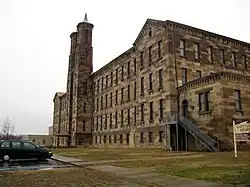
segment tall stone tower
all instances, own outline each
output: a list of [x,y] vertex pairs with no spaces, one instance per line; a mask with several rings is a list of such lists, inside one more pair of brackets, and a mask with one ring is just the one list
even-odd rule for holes
[[93,92],[93,82],[91,76],[93,70],[92,55],[93,57],[92,36],[92,32],[94,25],[88,22],[87,15],[86,13],[85,16],[84,21],[77,25],[77,32],[74,32],[70,35],[71,39],[71,46],[69,60],[67,87],[68,113],[68,129],[69,133],[68,140],[68,146],[77,146],[75,145],[87,146],[91,143],[92,137],[92,120]]

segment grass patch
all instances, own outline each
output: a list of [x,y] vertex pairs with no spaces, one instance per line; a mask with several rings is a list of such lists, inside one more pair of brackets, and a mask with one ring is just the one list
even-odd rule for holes
[[[250,184],[250,152],[240,152],[237,159],[234,158],[234,152],[215,152],[217,153],[201,152],[197,153],[193,152],[170,152],[160,149],[91,149],[89,148],[85,149],[77,148],[75,149],[59,149],[54,151],[55,154],[74,157],[89,161],[110,160],[119,160],[119,162],[111,163],[112,165],[136,168],[144,167],[157,172],[163,175],[172,175],[195,179],[234,184]],[[121,161],[125,159],[140,159],[142,160],[130,161]],[[157,158],[154,160],[147,160],[147,158]],[[164,160],[156,159],[160,157],[164,157]]]
[[218,182],[229,184],[250,184],[250,152],[240,153],[238,159],[233,158],[233,153],[227,152],[223,152],[221,153],[198,153],[203,155],[200,157],[173,157],[169,159],[163,160],[147,160],[132,162],[134,161],[126,162],[122,162],[112,163],[112,165],[134,168],[142,167],[146,167],[163,175],[173,175],[183,177],[209,181]]
[[59,170],[41,171],[36,171],[14,172],[0,172],[0,186],[3,187],[45,187],[43,186],[50,187],[70,187],[77,186],[75,187],[86,186],[116,186],[126,183],[124,179],[120,177],[115,176],[109,173],[105,173],[97,171],[90,169],[57,169]]
[[57,155],[72,157],[81,159],[87,161],[91,161],[112,160],[133,159],[143,158],[147,159],[145,158],[163,157],[175,155],[184,155],[189,154],[191,153],[185,152],[168,152],[161,149],[132,149],[134,148],[126,149],[120,149],[116,148],[112,149],[101,149],[81,148],[75,148],[67,149],[69,148],[65,148],[63,149],[58,149],[52,150],[54,154],[59,154]]

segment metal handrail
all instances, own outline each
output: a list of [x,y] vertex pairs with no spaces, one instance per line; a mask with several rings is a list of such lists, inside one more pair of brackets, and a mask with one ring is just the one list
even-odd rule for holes
[[217,150],[216,146],[214,145],[217,145],[217,142],[209,136],[203,132],[193,123],[185,117],[181,116],[180,119],[181,124],[182,122],[184,129],[186,126],[186,131],[187,129],[190,133],[194,133],[191,135],[194,135],[200,139],[206,146],[207,147],[211,150],[213,151]]

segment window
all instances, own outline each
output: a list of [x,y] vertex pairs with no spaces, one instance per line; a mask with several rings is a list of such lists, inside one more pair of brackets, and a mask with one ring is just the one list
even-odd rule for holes
[[232,52],[231,62],[232,60],[231,64],[232,62],[232,66],[237,67],[236,57],[236,53],[234,52]]
[[200,70],[196,70],[196,76],[197,80],[199,78],[201,78],[201,71]]
[[120,142],[122,145],[123,141],[123,135],[121,133],[120,138]]
[[104,135],[104,143],[107,143],[106,135]]
[[141,121],[144,121],[144,104],[141,104]]
[[180,40],[180,56],[183,57],[185,56],[185,41],[184,40]]
[[150,121],[151,123],[154,119],[153,108],[153,102],[150,102]]
[[124,126],[124,112],[125,111],[121,110],[121,128],[125,127]]
[[136,73],[137,68],[136,65],[136,59],[135,57],[133,62],[134,64],[134,76]]
[[153,143],[153,132],[149,132],[149,143]]
[[159,142],[163,142],[163,131],[159,131]]
[[83,111],[85,114],[86,110],[86,102],[84,102],[83,105]]
[[95,136],[95,142],[97,145],[98,140],[98,136]]
[[104,129],[107,129],[107,113],[105,116],[105,125]]
[[246,70],[248,68],[247,65],[247,60],[246,55],[243,55],[242,58],[243,62],[243,66]]
[[159,88],[163,88],[163,72],[162,74],[163,70],[164,69],[160,69],[159,72]]
[[[26,149],[34,149],[37,147],[35,145],[29,142],[24,142],[23,144],[23,148]],[[12,148],[13,146],[13,141],[12,143]],[[19,146],[18,145],[18,147],[19,147]]]
[[116,90],[115,103],[117,106],[118,102],[118,90]]
[[143,50],[140,55],[140,61],[141,69],[143,67],[144,63],[143,54]]
[[118,136],[114,135],[114,143],[117,143],[117,137]]
[[109,137],[109,143],[112,143],[111,136],[110,134]]
[[87,82],[84,82],[83,85],[83,94],[86,95],[87,93]]
[[150,91],[153,90],[153,73],[150,73],[149,76],[149,89]]
[[144,140],[143,133],[140,133],[140,143],[144,143]]
[[152,31],[150,30],[148,34],[149,37],[153,36],[152,35]]
[[101,144],[102,137],[100,135],[99,138],[99,143]]
[[136,127],[136,114],[137,110],[136,112],[136,107],[134,107],[134,123]]
[[110,79],[110,86],[114,85],[113,84],[113,72],[111,72],[110,77],[111,81]]
[[14,141],[10,144],[12,144],[11,147],[14,148],[21,148],[21,142],[15,141],[17,142]]
[[44,138],[43,140],[43,145],[47,144],[46,143],[46,140]]
[[108,75],[106,75],[106,88],[108,88]]
[[1,145],[1,148],[9,148],[10,146],[10,141],[3,141]]
[[141,95],[144,95],[144,77],[141,77]]
[[161,50],[162,46],[162,41],[159,41],[158,44],[158,56],[159,60],[162,56],[161,52],[162,54],[162,48]]
[[108,95],[106,93],[105,98],[105,106],[107,109],[108,103]]
[[182,68],[182,85],[186,84],[187,80],[187,69],[186,68]]
[[194,43],[194,50],[195,54],[195,58],[197,61],[200,57],[199,44],[198,43]]
[[98,117],[96,117],[96,131],[98,131]]
[[134,82],[134,100],[136,100],[136,82]]
[[128,134],[126,134],[126,143],[129,144],[129,139],[130,135]]
[[97,93],[99,93],[100,80],[98,80],[97,83]]
[[127,124],[129,127],[130,125],[130,109],[127,109],[127,121],[128,119]]
[[118,112],[115,112],[115,128],[119,127],[118,126]]
[[153,62],[152,61],[152,46],[150,46],[149,49],[149,55],[148,53],[149,57],[149,63]]
[[101,96],[101,111],[103,108],[103,96]]
[[110,113],[110,129],[112,129],[112,113]]
[[102,85],[101,89],[103,92],[104,86],[104,78],[102,76],[101,82],[102,80]]
[[97,98],[96,103],[96,111],[100,110],[99,109],[99,98]]
[[160,98],[159,103],[160,117],[160,119],[163,119],[163,99],[161,99]]
[[238,110],[242,110],[241,97],[241,95],[240,90],[235,90],[235,93],[236,107],[237,112]]
[[116,70],[116,78],[115,81],[117,85],[118,82],[118,67]]
[[101,121],[100,130],[102,130],[103,126],[103,117],[102,116],[100,117]]
[[35,143],[37,141],[34,139],[32,139],[32,142]]
[[130,74],[130,61],[128,61],[127,66],[127,75],[129,78]]
[[121,80],[124,80],[124,66],[122,66],[121,69]]
[[211,46],[208,46],[207,50],[208,56],[208,60],[209,62],[213,62],[213,50]]
[[123,103],[123,100],[124,96],[123,98],[124,92],[124,88],[121,88],[121,103]]
[[202,112],[207,111],[211,111],[211,102],[210,95],[210,91],[206,91],[208,92],[200,93],[199,94],[199,111]]
[[112,91],[110,94],[110,107],[112,107]]
[[82,130],[85,131],[86,129],[86,124],[85,120],[83,120],[82,125]]
[[221,63],[225,63],[225,57],[224,50],[222,49],[220,49],[220,61]]

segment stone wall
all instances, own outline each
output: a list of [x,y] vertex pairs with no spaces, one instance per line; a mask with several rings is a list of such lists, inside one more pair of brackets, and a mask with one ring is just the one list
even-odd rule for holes
[[[216,73],[216,74],[205,77],[201,80],[193,81],[193,83],[188,83],[180,89],[180,105],[181,107],[180,114],[183,115],[183,102],[184,100],[188,101],[188,117],[195,121],[202,131],[206,133],[211,133],[217,137],[221,141],[226,144],[221,145],[223,149],[232,149],[233,142],[232,135],[233,137],[232,125],[233,119],[240,119],[244,120],[249,118],[250,112],[250,103],[247,98],[249,94],[250,90],[250,85],[247,83],[250,81],[250,77],[239,77],[238,75],[229,73],[224,73],[220,75],[220,73]],[[198,94],[206,91],[210,91],[211,105],[211,110],[203,112],[199,111],[199,101]],[[240,90],[241,96],[242,110],[236,110],[236,101],[235,90]]]

